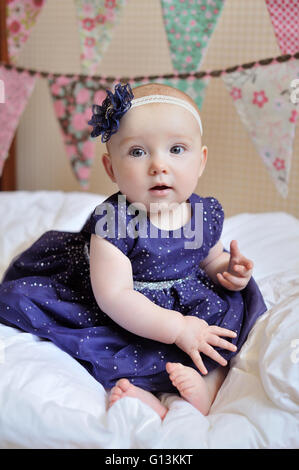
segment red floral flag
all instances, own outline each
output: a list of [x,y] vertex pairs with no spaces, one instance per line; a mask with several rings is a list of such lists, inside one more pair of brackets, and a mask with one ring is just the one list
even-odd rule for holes
[[299,0],[266,0],[267,7],[269,12],[276,36],[280,49],[283,54],[295,54],[299,49]]
[[298,116],[299,105],[291,99],[292,90],[291,85],[292,80],[299,78],[299,60],[292,60],[284,63],[274,63],[267,66],[260,66],[255,68],[238,71],[223,75],[223,80],[233,100],[240,117],[250,136],[257,150],[268,170],[280,194],[285,198],[288,193],[288,184],[291,166],[293,141],[295,134],[295,128]]
[[114,29],[118,22],[123,8],[126,4],[126,0],[75,0],[78,22],[81,50],[80,58],[83,72],[90,75],[94,75],[101,60],[111,40]]
[[15,63],[21,49],[27,40],[41,10],[45,3],[45,0],[0,0],[2,1],[6,1],[7,6],[6,15],[7,34],[8,42],[8,49],[9,59],[11,63]]
[[0,176],[2,173],[5,159],[7,158],[10,146],[18,125],[20,118],[32,93],[36,82],[36,77],[29,74],[25,71],[21,73],[13,69],[8,69],[3,66],[0,66],[0,81],[3,86],[3,94],[2,99],[0,102]]

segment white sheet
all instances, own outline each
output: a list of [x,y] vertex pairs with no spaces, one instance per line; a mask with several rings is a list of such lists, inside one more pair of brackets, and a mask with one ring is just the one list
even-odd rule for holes
[[[126,398],[119,400],[107,413],[105,390],[79,363],[51,343],[0,324],[0,448],[102,448],[111,449],[134,448],[159,449],[240,448],[299,448],[299,328],[298,323],[299,301],[299,221],[284,212],[256,214],[241,214],[225,220],[222,241],[227,249],[232,239],[237,239],[242,252],[255,262],[254,276],[261,289],[269,310],[256,323],[240,353],[233,359],[231,369],[213,405],[209,416],[205,417],[176,394],[163,394],[163,400],[170,408],[164,422],[148,407],[136,399]],[[51,229],[78,231],[90,212],[105,197],[101,195],[39,191],[31,192],[0,193],[0,277],[12,258],[26,248],[46,230]]]

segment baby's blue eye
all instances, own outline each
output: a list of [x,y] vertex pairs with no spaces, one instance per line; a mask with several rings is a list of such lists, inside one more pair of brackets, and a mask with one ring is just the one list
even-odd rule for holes
[[171,153],[177,154],[178,155],[182,153],[183,153],[184,149],[185,150],[183,146],[179,145],[176,145],[171,148]]
[[141,149],[139,148],[135,148],[131,150],[130,150],[129,154],[135,157],[142,157],[144,153],[145,152]]

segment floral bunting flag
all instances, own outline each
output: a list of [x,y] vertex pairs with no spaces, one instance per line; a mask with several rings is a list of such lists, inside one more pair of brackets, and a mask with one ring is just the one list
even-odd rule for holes
[[299,106],[292,102],[291,97],[292,89],[290,85],[293,79],[299,78],[299,60],[293,60],[288,62],[271,64],[267,66],[238,71],[223,75],[223,80],[231,96],[242,121],[248,132],[257,150],[268,170],[280,194],[286,199],[288,192],[288,184],[291,165],[292,149],[296,123],[298,116]]
[[87,124],[92,115],[92,104],[96,104],[100,105],[106,96],[106,89],[111,88],[105,83],[99,79],[86,78],[84,81],[75,76],[70,77],[60,76],[55,78],[49,78],[49,87],[52,95],[56,116],[59,121],[66,152],[74,173],[83,189],[88,189],[90,175],[95,153],[95,140],[90,137],[90,133],[93,128]]
[[222,9],[225,0],[160,0],[163,14],[165,30],[166,30],[174,70],[179,73],[183,72],[198,71],[203,58],[208,46],[209,40],[213,32]]
[[274,29],[278,44],[283,55],[284,54],[295,54],[299,49],[299,0],[266,0],[267,7],[269,12]]
[[2,0],[7,2],[6,19],[9,61],[14,64],[15,64],[21,49],[27,40],[41,10],[45,3],[45,0]]
[[12,69],[8,69],[3,66],[0,66],[0,80],[4,85],[4,99],[0,104],[0,176],[2,173],[5,159],[7,158],[10,146],[17,128],[20,118],[32,93],[36,82],[36,76],[31,75],[25,71],[21,73]]
[[152,80],[144,79],[143,81],[131,83],[135,87],[143,85],[152,82],[164,84],[173,87],[177,88],[184,92],[188,95],[194,100],[197,105],[199,109],[201,109],[204,98],[206,88],[208,85],[211,78],[207,76],[200,79],[191,76],[185,79],[175,78],[160,78]]
[[89,75],[94,75],[101,60],[110,42],[114,29],[118,22],[123,8],[126,4],[126,0],[75,0],[78,22],[81,50],[80,58],[82,67],[82,72]]

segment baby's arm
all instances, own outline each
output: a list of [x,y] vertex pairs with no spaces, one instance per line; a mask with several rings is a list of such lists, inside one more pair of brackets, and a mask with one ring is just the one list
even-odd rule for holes
[[100,308],[119,325],[129,331],[140,336],[172,345],[183,327],[184,322],[184,318],[182,314],[178,312],[160,307],[152,302],[142,294],[133,289],[133,280],[131,262],[121,251],[108,241],[92,234],[90,245],[90,270],[91,282],[95,298]]
[[235,333],[219,327],[211,327],[203,320],[190,316],[184,316],[179,312],[161,307],[152,302],[144,295],[134,290],[131,262],[121,251],[108,241],[100,238],[93,234],[90,243],[90,272],[92,288],[97,302],[100,308],[119,325],[129,331],[142,337],[168,344],[175,344],[189,355],[202,373],[207,373],[200,357],[200,350],[222,365],[226,364],[222,357],[214,350],[213,346],[218,346],[231,350],[236,347],[219,337],[226,336],[234,337]]
[[252,274],[253,266],[253,262],[241,254],[238,248],[237,241],[233,239],[230,244],[230,253],[224,252],[222,243],[219,241],[211,248],[208,255],[200,264],[200,266],[216,284],[220,284],[230,290],[236,291],[244,289],[248,283]]

